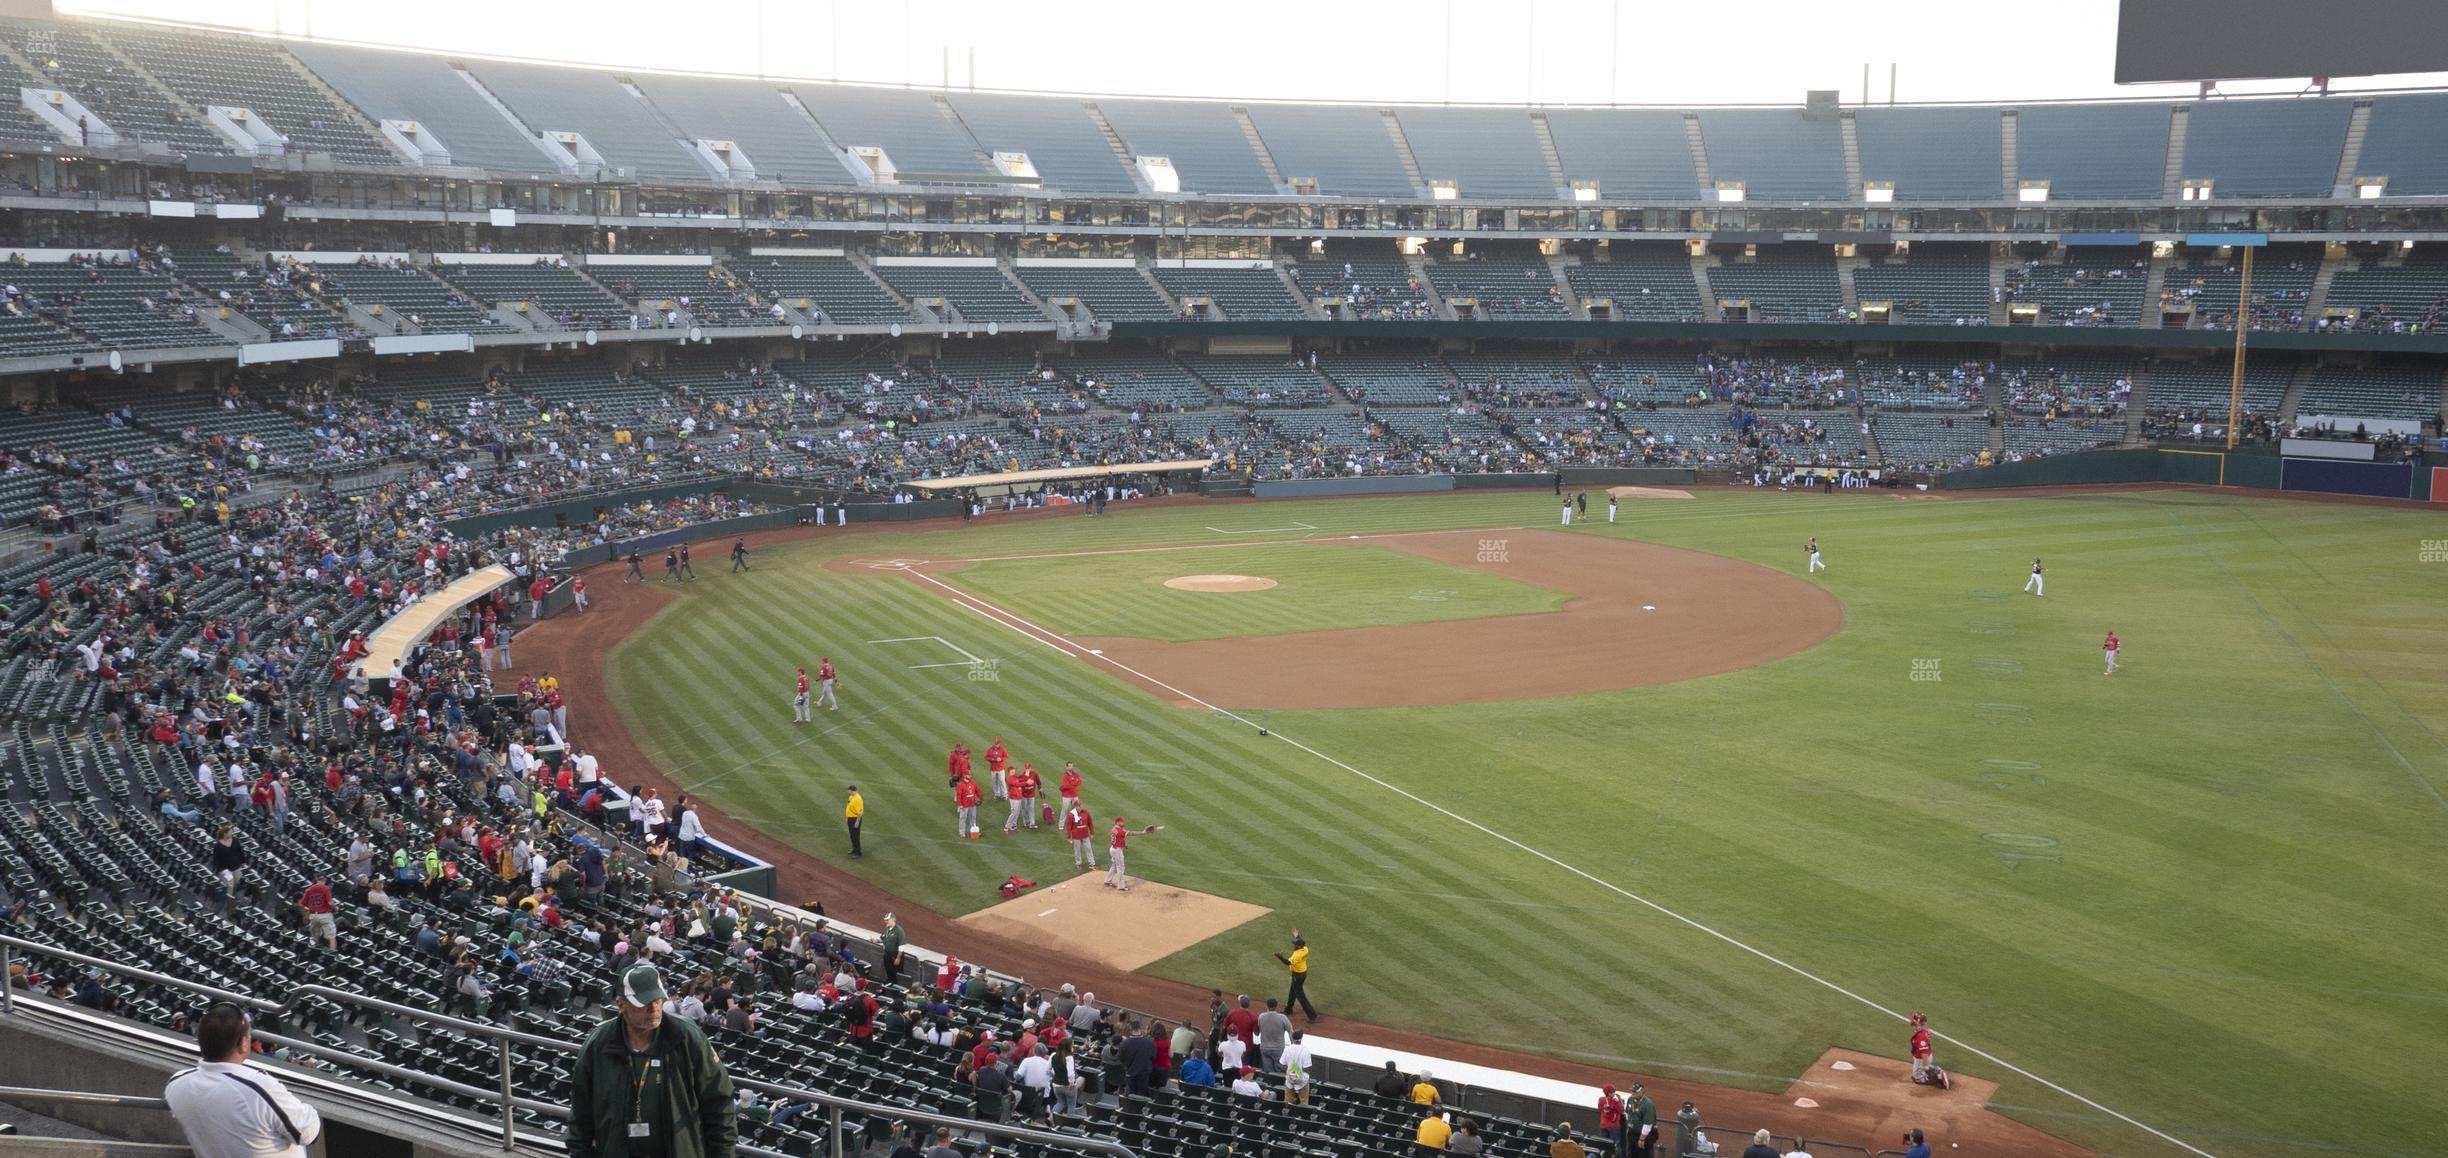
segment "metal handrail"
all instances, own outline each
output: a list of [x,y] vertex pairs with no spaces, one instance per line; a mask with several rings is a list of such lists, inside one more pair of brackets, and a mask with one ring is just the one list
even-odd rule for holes
[[[523,1109],[566,1120],[568,1107],[515,1096],[511,1048],[517,1044],[564,1054],[580,1052],[581,1044],[459,1018],[319,984],[295,986],[281,1002],[259,998],[11,935],[0,935],[0,1018],[14,1013],[15,995],[6,981],[8,966],[18,951],[93,967],[152,984],[168,986],[262,1012],[287,1014],[314,997],[388,1013],[419,1023],[494,1041],[498,1046],[500,1089],[491,1091],[302,1040],[262,1033],[255,1034],[267,1042],[465,1096],[496,1099],[501,1105],[501,1148],[516,1149],[515,1109]],[[845,1158],[841,1125],[846,1114],[882,1117],[992,1135],[1017,1141],[1129,1158],[1138,1158],[1136,1152],[1119,1142],[881,1104],[758,1079],[734,1077],[734,1084],[776,1098],[812,1103],[829,1111],[828,1147],[833,1158]],[[771,1154],[751,1147],[740,1147],[742,1154]]]
[[9,1102],[32,1101],[62,1104],[93,1105],[137,1109],[169,1109],[166,1100],[158,1097],[8,1086],[0,1086],[0,1100]]

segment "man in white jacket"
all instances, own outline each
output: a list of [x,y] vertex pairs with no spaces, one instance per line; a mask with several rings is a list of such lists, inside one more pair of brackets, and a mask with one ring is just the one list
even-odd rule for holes
[[173,1076],[163,1094],[197,1158],[304,1158],[321,1133],[318,1111],[295,1097],[272,1073],[247,1066],[251,1029],[245,1013],[235,1005],[222,1004],[207,1012],[196,1028],[200,1065]]

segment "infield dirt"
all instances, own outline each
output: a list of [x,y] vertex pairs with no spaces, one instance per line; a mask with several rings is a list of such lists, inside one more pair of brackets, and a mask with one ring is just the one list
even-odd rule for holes
[[[1803,578],[1722,556],[1606,537],[1534,530],[1375,536],[1358,542],[1317,540],[1313,550],[1341,550],[1362,544],[1564,592],[1574,597],[1562,610],[1548,613],[1177,642],[1121,637],[1073,637],[1073,641],[1210,704],[1233,709],[1332,709],[1421,706],[1547,698],[1650,686],[1751,667],[1807,649],[1832,635],[1844,621],[1839,602]],[[960,563],[925,565],[957,586]]]

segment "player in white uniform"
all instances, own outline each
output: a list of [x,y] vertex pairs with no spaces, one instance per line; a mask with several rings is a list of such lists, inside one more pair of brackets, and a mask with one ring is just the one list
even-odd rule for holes
[[1813,573],[1827,568],[1821,558],[1820,551],[1813,535],[1807,544],[1808,562],[1808,572]]
[[2041,560],[2036,556],[2032,563],[2031,572],[2024,591],[2032,593],[2036,596],[2044,595],[2044,581]]

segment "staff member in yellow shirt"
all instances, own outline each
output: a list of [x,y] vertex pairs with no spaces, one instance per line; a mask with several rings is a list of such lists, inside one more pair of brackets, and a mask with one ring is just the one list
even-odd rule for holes
[[1309,950],[1296,927],[1292,932],[1292,951],[1288,956],[1280,953],[1275,955],[1279,961],[1286,965],[1290,974],[1289,994],[1285,1002],[1285,1011],[1288,1015],[1293,1008],[1298,1007],[1312,1024],[1322,1018],[1305,995],[1305,984],[1309,971]]
[[854,858],[862,857],[861,843],[864,809],[864,800],[855,785],[849,785],[844,814],[851,844],[850,855]]

